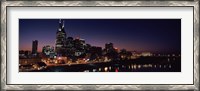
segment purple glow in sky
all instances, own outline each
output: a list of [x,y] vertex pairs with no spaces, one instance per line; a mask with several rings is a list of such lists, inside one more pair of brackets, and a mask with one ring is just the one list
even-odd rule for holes
[[[137,51],[163,52],[173,52],[180,53],[181,51],[181,19],[63,19],[65,22],[65,30],[67,34],[67,37],[79,37],[85,39],[86,43],[90,44],[94,46],[99,46],[103,48],[104,48],[105,43],[107,43],[112,42],[117,49],[121,49],[123,48],[132,51],[136,50]],[[58,25],[59,19],[20,19],[19,22],[19,49],[22,50],[30,50],[31,52],[32,46],[32,41],[34,40],[38,40],[38,51],[41,51],[43,46],[48,45],[55,46],[56,32],[58,28]]]

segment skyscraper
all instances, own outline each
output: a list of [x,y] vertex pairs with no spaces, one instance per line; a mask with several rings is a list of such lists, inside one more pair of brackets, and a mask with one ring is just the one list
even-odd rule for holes
[[42,50],[43,56],[51,58],[54,58],[55,54],[53,45],[52,47],[49,45],[47,45],[43,47]]
[[35,55],[37,54],[38,45],[38,41],[36,40],[35,39],[32,43],[32,54],[36,54]]
[[107,43],[106,42],[105,47],[106,52],[113,51],[114,50],[113,43]]
[[66,33],[64,29],[64,20],[63,22],[60,18],[59,23],[59,27],[56,34],[56,40],[55,51],[59,57],[60,54],[62,56],[66,54]]

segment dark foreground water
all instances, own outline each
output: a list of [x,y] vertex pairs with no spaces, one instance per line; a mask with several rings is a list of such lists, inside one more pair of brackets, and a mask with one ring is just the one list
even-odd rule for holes
[[144,57],[140,58],[132,60],[117,60],[110,62],[104,63],[86,64],[80,64],[74,65],[68,66],[70,65],[60,66],[48,66],[46,69],[42,70],[37,70],[36,72],[72,72],[181,72],[181,57]]

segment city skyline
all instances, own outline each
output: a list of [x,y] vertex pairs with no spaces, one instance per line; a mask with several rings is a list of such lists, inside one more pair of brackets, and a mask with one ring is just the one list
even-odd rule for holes
[[[110,42],[114,44],[114,47],[117,47],[119,49],[126,49],[129,51],[139,51],[162,52],[169,52],[180,53],[181,51],[181,20],[179,19],[63,19],[65,22],[65,31],[67,35],[67,37],[74,37],[74,38],[78,37],[84,39],[85,39],[86,43],[90,44],[93,46],[98,46],[104,48],[105,44]],[[32,46],[32,41],[34,40],[38,40],[38,51],[41,52],[43,46],[49,45],[55,47],[55,42],[56,36],[55,34],[57,30],[59,25],[58,26],[59,19],[20,19],[19,22],[19,50],[27,50],[31,51]]]

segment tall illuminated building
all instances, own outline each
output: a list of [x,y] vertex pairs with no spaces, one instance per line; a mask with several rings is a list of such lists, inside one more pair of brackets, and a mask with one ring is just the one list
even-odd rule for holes
[[58,56],[64,56],[66,53],[66,33],[64,27],[64,21],[60,19],[59,22],[59,27],[56,34],[56,38],[55,51],[56,52]]
[[35,39],[32,43],[32,54],[36,54],[35,55],[37,54],[38,45],[38,41],[36,40]]

